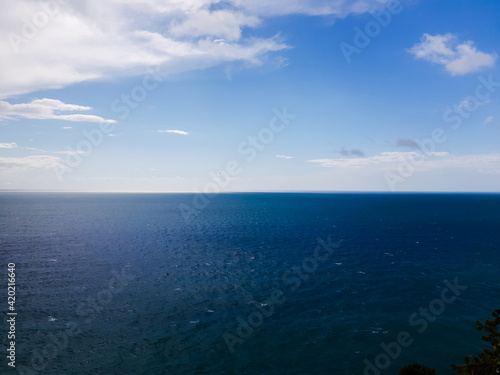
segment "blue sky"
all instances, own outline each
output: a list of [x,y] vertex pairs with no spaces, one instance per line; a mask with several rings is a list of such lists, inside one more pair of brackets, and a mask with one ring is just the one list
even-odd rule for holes
[[500,74],[498,58],[500,8],[497,1],[418,0],[302,1],[191,0],[187,1],[132,0],[36,1],[9,1],[0,18],[0,189],[87,191],[376,191],[500,191]]

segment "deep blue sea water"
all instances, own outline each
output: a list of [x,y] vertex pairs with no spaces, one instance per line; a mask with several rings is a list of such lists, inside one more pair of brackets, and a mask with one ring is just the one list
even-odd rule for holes
[[[185,221],[178,206],[192,207],[194,194],[117,194],[1,193],[0,200],[0,279],[2,322],[0,329],[3,354],[7,347],[7,263],[15,263],[17,289],[16,370],[9,368],[4,354],[0,360],[0,374],[280,374],[348,375],[353,374],[397,374],[401,367],[417,361],[437,369],[439,375],[452,374],[450,363],[462,363],[466,354],[477,354],[483,346],[473,322],[487,318],[495,308],[500,308],[500,194],[223,194],[209,199],[206,207]],[[392,343],[403,335],[405,345],[398,350]],[[385,345],[391,347],[393,359],[381,347]]]

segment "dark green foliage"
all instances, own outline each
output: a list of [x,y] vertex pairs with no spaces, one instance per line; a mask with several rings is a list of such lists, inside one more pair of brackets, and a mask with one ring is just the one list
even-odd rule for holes
[[470,355],[470,356],[465,357],[465,364],[459,366],[451,365],[456,374],[463,375],[493,375],[500,374],[500,358],[499,354],[500,348],[500,334],[498,330],[498,327],[500,323],[500,309],[498,309],[492,314],[494,319],[487,318],[484,324],[476,321],[478,331],[484,330],[488,335],[483,336],[481,339],[491,344],[491,349],[483,349],[483,352],[476,357]]
[[408,366],[401,369],[399,373],[399,375],[436,375],[436,370],[428,368],[424,366],[417,363]]

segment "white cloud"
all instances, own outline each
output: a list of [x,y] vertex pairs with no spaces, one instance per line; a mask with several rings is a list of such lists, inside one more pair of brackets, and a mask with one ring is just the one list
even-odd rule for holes
[[47,152],[44,150],[32,147],[25,147],[26,150],[34,151],[39,152]]
[[44,155],[39,155],[35,156],[28,156],[19,158],[11,157],[0,157],[0,168],[6,170],[10,173],[17,173],[32,169],[50,169],[54,167],[59,167],[61,166],[59,157]]
[[171,133],[183,135],[188,135],[189,133],[185,131],[179,130],[158,130],[159,133]]
[[406,161],[420,171],[456,169],[466,169],[484,173],[500,174],[500,154],[485,154],[456,156],[446,152],[432,152],[427,154],[411,151],[413,152],[384,152],[374,156],[358,158],[320,159],[308,160],[308,162],[320,164],[324,168],[336,168],[353,169],[366,168],[383,171],[396,168]]
[[486,124],[492,122],[494,120],[494,116],[489,116],[485,119],[484,124]]
[[[0,14],[0,50],[0,99],[37,91],[64,87],[68,85],[89,80],[106,79],[119,75],[144,74],[147,67],[160,66],[162,75],[210,67],[223,63],[241,61],[252,64],[261,64],[270,52],[283,50],[289,47],[277,37],[252,37],[251,30],[260,26],[264,18],[292,14],[345,16],[349,14],[373,11],[383,7],[386,0],[338,0],[334,1],[324,0],[230,0],[223,2],[216,0],[111,0],[107,1],[83,0],[74,2],[18,0],[9,3]],[[25,24],[39,14],[46,16],[44,22],[30,28]],[[42,5],[47,3],[53,8],[49,12]]]
[[415,152],[384,152],[374,156],[366,157],[350,158],[328,159],[320,159],[308,160],[308,162],[317,163],[324,167],[354,168],[358,168],[362,167],[380,165],[388,163],[396,163],[405,158],[414,157],[418,157],[419,153]]
[[213,36],[222,37],[224,41],[236,41],[240,39],[243,27],[255,27],[259,25],[260,21],[257,17],[252,16],[248,16],[240,12],[236,12],[227,10],[221,10],[210,12],[205,9],[197,12],[191,15],[185,20],[181,22],[174,22],[170,24],[169,30],[171,35],[177,37],[183,37],[187,36],[192,37]]
[[327,0],[277,0],[273,1],[263,0],[234,0],[232,3],[243,8],[251,14],[274,16],[281,16],[289,14],[322,15],[333,15],[339,17],[344,17],[352,13],[362,13],[376,11],[384,7],[387,2],[386,0],[339,0],[335,1]]
[[63,127],[61,128],[67,130],[68,129],[72,129],[72,127],[68,126]]
[[92,109],[89,107],[64,103],[58,100],[44,98],[35,100],[29,103],[11,104],[5,101],[0,101],[0,119],[9,119],[18,117],[32,119],[53,119],[80,122],[98,122],[115,123],[115,120],[105,119],[101,117],[93,115],[75,114],[68,115],[56,114],[56,112],[67,111],[86,111]]
[[292,156],[280,155],[274,155],[278,158],[290,159],[294,158]]
[[69,155],[83,154],[86,152],[82,151],[68,150],[64,151],[59,151],[54,153],[58,154]]
[[12,142],[10,143],[0,143],[0,148],[9,149],[16,148],[18,147],[16,143]]
[[442,35],[432,35],[425,33],[422,38],[421,43],[415,45],[408,51],[418,58],[444,65],[446,70],[452,75],[462,75],[474,72],[486,67],[492,67],[495,63],[497,56],[494,52],[490,54],[477,50],[472,41],[459,42],[456,36],[449,33]]

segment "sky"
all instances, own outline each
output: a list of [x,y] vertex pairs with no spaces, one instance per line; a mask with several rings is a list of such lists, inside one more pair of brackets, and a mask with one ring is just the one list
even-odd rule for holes
[[500,51],[500,7],[497,0],[277,0],[273,1],[255,0],[77,0],[2,0],[0,19],[0,190],[145,192],[324,191],[395,191],[500,192]]

